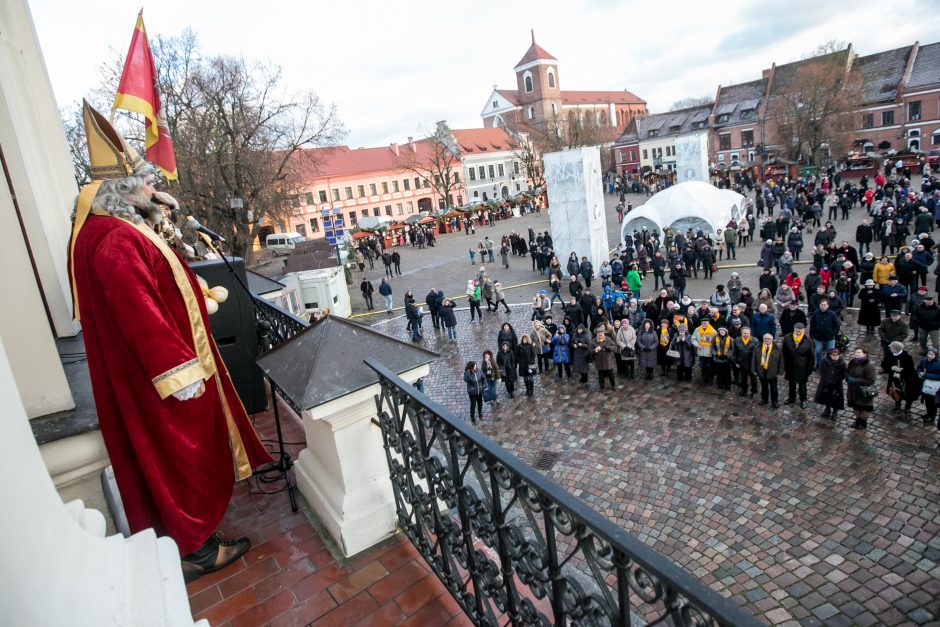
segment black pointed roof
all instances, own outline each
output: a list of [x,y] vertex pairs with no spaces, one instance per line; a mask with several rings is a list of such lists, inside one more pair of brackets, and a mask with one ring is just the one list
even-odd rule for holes
[[367,357],[372,357],[396,373],[400,374],[431,362],[440,357],[437,353],[397,340],[349,319],[330,315],[312,324],[305,330],[261,356],[257,361],[259,368],[303,411],[369,386],[379,381],[376,373],[362,362]]

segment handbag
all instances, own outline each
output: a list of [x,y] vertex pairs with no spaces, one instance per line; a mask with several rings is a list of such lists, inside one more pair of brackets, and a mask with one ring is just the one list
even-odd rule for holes
[[892,379],[889,383],[886,392],[889,397],[896,402],[900,401],[902,399],[903,395],[902,385],[895,379]]
[[674,349],[668,349],[666,352],[666,356],[669,358],[675,359],[679,359],[680,357],[680,353],[678,350]]
[[870,399],[874,398],[877,394],[877,388],[873,385],[859,385],[858,390],[860,397],[866,399]]
[[926,396],[934,396],[940,389],[940,380],[924,380],[922,389],[921,393]]
[[636,356],[635,348],[623,347],[620,352],[621,357],[625,359],[634,359]]

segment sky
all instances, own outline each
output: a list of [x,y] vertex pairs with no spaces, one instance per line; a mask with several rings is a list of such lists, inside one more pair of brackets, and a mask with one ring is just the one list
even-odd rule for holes
[[100,84],[99,67],[117,52],[125,55],[141,5],[149,37],[179,35],[186,27],[195,31],[204,54],[226,54],[277,64],[282,68],[285,93],[311,89],[326,103],[335,103],[348,133],[344,143],[351,147],[376,146],[427,134],[438,120],[446,120],[452,129],[482,127],[480,114],[494,85],[515,89],[514,67],[529,47],[531,28],[539,45],[557,58],[561,90],[629,90],[647,101],[650,112],[666,111],[673,102],[687,97],[715,95],[718,86],[758,79],[763,68],[795,60],[827,40],[850,41],[860,56],[919,42],[923,44],[940,41],[940,27],[935,0],[897,0],[886,6],[884,0],[791,0],[781,3],[741,0],[731,3],[703,3],[699,0],[674,0],[670,3],[602,0],[468,2],[347,0],[338,2],[173,0],[142,4],[110,0],[28,0],[59,107],[78,101]]

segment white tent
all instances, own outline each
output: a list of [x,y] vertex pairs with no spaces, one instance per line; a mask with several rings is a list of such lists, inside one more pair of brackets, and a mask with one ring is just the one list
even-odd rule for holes
[[621,239],[625,233],[631,233],[635,230],[641,230],[643,226],[662,233],[665,228],[670,227],[675,231],[700,228],[707,234],[714,235],[718,229],[724,229],[731,218],[740,221],[745,215],[746,200],[744,196],[729,190],[719,189],[710,184],[699,181],[688,181],[670,187],[654,195],[644,204],[630,212],[625,218],[621,231]]

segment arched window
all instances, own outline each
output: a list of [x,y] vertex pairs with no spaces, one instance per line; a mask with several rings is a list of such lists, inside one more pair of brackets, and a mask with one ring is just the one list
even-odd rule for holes
[[556,87],[555,78],[554,72],[550,69],[549,69],[547,73],[548,81],[548,85],[551,89]]
[[528,109],[528,119],[532,120],[534,117],[534,107],[532,106],[531,105]]
[[527,71],[524,75],[524,89],[526,93],[533,92],[533,84],[531,72]]

